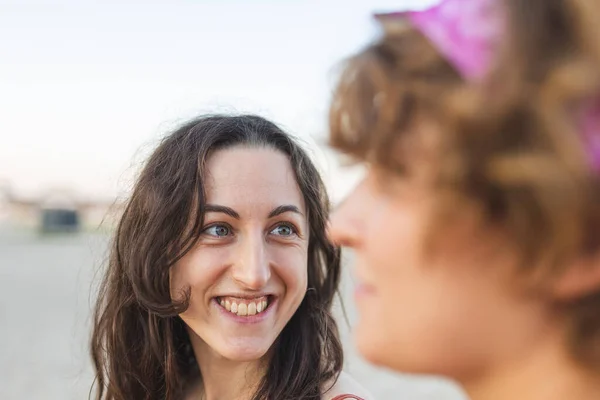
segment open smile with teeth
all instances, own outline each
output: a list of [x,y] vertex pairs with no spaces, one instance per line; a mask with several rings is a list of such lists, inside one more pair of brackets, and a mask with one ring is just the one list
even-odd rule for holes
[[239,316],[251,316],[259,314],[265,311],[268,307],[270,303],[269,296],[263,296],[251,299],[240,298],[226,296],[222,297],[217,297],[217,303],[226,310]]

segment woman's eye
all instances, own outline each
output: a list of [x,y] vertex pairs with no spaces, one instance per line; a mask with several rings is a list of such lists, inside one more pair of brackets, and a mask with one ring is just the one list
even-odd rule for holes
[[203,232],[204,233],[210,236],[217,237],[224,237],[228,236],[231,232],[230,228],[224,225],[214,225],[205,229]]
[[280,236],[285,236],[283,237],[290,236],[296,234],[296,232],[295,228],[291,226],[286,224],[281,224],[283,225],[279,225],[273,229],[270,233]]

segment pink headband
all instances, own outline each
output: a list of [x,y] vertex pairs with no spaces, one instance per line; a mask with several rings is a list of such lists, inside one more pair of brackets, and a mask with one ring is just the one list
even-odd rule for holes
[[377,15],[381,18],[405,18],[435,45],[438,50],[447,58],[464,78],[469,81],[478,80],[484,77],[491,67],[499,39],[503,36],[504,26],[504,16],[497,0],[442,0],[439,4],[423,11],[412,11]]
[[[456,69],[465,80],[472,82],[480,81],[485,78],[493,66],[495,55],[506,28],[504,11],[500,0],[441,0],[437,5],[422,11],[401,12],[377,15],[380,19],[401,17],[406,19],[425,36]],[[592,102],[585,108],[580,128],[587,147],[590,162],[594,170],[600,171],[600,99]]]

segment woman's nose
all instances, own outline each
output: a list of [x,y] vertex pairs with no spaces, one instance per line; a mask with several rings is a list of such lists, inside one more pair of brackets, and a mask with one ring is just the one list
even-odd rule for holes
[[252,290],[258,290],[264,287],[271,277],[271,268],[268,261],[266,243],[262,235],[257,234],[246,238],[241,244],[239,251],[240,253],[237,261],[233,267],[232,275],[234,280],[238,282],[243,287]]

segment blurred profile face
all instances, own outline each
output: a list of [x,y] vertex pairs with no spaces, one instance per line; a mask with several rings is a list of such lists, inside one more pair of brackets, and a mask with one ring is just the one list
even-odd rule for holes
[[257,360],[265,355],[301,303],[307,288],[307,273],[308,229],[305,205],[292,168],[286,156],[278,151],[266,148],[233,147],[215,152],[209,159],[204,179],[206,191],[206,210],[203,232],[196,246],[173,267],[171,275],[171,292],[173,298],[180,298],[182,291],[189,287],[191,291],[190,307],[180,315],[188,327],[192,342],[204,351],[211,351],[230,360],[246,361]]
[[514,262],[513,254],[495,232],[478,224],[474,207],[457,210],[457,217],[453,223],[439,228],[431,224],[436,208],[436,193],[422,182],[389,176],[370,168],[365,178],[336,210],[332,216],[330,235],[333,241],[353,249],[357,285],[354,294],[360,318],[355,329],[355,339],[360,352],[371,362],[404,372],[446,375],[458,379],[472,373],[479,373],[488,366],[525,352],[544,327],[545,307],[538,300],[525,298],[510,290],[509,280]]

